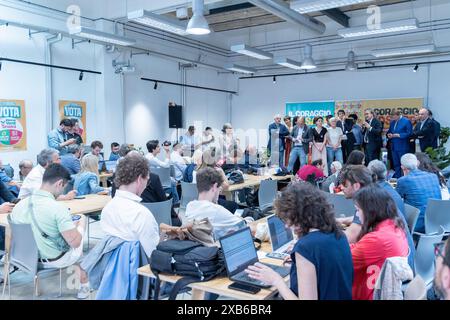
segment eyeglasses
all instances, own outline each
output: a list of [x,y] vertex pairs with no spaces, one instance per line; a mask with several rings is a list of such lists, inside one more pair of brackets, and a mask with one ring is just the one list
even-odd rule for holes
[[448,266],[450,267],[450,257],[446,257],[443,253],[445,248],[445,242],[441,242],[439,243],[435,243],[434,246],[434,252],[436,257],[440,256],[443,260],[443,263]]

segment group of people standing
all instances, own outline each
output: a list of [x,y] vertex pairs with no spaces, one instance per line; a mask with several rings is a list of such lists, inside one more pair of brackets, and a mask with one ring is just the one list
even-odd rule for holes
[[[322,160],[324,175],[328,176],[331,172],[331,164],[335,161],[345,163],[352,150],[364,150],[366,166],[372,160],[380,159],[383,142],[382,136],[385,124],[380,121],[372,109],[365,109],[364,114],[365,121],[358,121],[358,116],[354,114],[346,115],[345,110],[339,110],[336,117],[329,115],[325,117],[317,116],[313,119],[313,126],[308,126],[305,122],[305,117],[294,117],[293,122],[289,116],[284,117],[284,124],[280,115],[274,116],[274,123],[270,124],[268,148],[272,164],[277,164],[282,167],[286,166],[289,172],[295,172],[296,162],[299,161],[300,167],[317,160]],[[431,110],[423,108],[415,116],[413,122],[403,116],[400,110],[395,111],[391,116],[391,121],[386,135],[387,141],[388,157],[391,162],[391,166],[395,171],[394,178],[400,178],[402,174],[400,159],[405,153],[416,153],[416,138],[419,142],[420,151],[424,153],[428,147],[437,148],[440,131],[440,124],[432,116]]]

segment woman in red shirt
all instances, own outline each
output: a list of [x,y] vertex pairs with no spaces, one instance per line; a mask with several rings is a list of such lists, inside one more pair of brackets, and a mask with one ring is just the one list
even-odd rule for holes
[[357,215],[362,224],[362,229],[357,242],[351,245],[351,249],[354,268],[354,279],[352,291],[353,300],[372,300],[375,284],[386,259],[392,257],[407,257],[409,253],[408,243],[405,232],[405,226],[399,216],[395,203],[387,191],[375,185],[363,188],[357,192],[354,198]]
[[296,175],[298,180],[300,180],[310,182],[315,182],[320,179],[325,177],[324,176],[324,172],[323,174],[324,166],[322,159],[318,159],[318,160],[313,161],[311,165],[306,165],[301,168],[297,173]]

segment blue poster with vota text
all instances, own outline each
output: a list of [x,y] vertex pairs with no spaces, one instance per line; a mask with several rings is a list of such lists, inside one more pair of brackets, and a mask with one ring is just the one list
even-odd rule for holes
[[318,116],[324,117],[324,124],[325,122],[325,117],[330,114],[334,116],[335,110],[335,101],[325,101],[323,102],[310,102],[288,103],[286,105],[286,115],[293,117],[300,116],[305,117],[305,121],[308,126],[313,125],[313,119]]

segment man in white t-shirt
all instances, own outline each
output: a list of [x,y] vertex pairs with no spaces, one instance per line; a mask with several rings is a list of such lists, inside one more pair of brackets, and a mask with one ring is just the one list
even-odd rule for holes
[[222,185],[224,182],[223,176],[215,169],[207,167],[198,171],[196,177],[197,188],[199,195],[198,200],[191,201],[187,206],[185,216],[188,221],[197,220],[208,218],[215,230],[219,228],[232,227],[238,225],[244,221],[243,219],[235,215],[223,207],[217,204],[219,196],[222,190]]
[[118,188],[114,198],[106,205],[102,211],[101,228],[106,235],[117,237],[126,241],[139,241],[147,256],[149,257],[159,242],[159,227],[152,213],[144,206],[140,203],[142,200],[140,196],[146,187],[149,179],[149,169],[147,161],[142,155],[132,153],[121,159],[117,167],[115,175],[115,184]]

